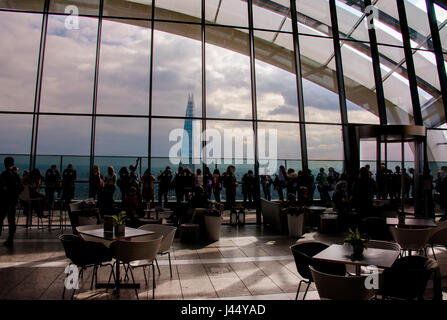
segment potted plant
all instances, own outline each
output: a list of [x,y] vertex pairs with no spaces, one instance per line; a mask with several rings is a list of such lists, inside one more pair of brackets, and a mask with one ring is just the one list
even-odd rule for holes
[[367,243],[370,239],[365,235],[362,236],[359,231],[357,227],[355,231],[354,231],[350,228],[349,227],[349,232],[347,237],[345,238],[344,243],[352,246],[353,250],[353,255],[352,255],[354,259],[360,259],[363,257],[363,253],[364,249],[367,249]]
[[119,214],[115,215],[113,215],[114,226],[115,236],[119,237],[120,236],[124,236],[125,232],[125,225],[126,217],[126,213],[125,211],[121,211]]
[[289,236],[292,237],[301,237],[303,233],[304,225],[304,213],[307,207],[289,206],[285,211],[287,215],[287,219]]

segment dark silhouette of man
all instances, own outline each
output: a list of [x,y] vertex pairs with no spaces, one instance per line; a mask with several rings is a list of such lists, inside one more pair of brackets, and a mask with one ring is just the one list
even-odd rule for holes
[[5,170],[0,176],[0,236],[3,228],[3,222],[6,216],[8,218],[9,234],[8,239],[3,244],[9,248],[13,246],[14,235],[16,230],[15,215],[17,202],[20,194],[23,190],[23,186],[18,173],[18,169],[14,167],[14,160],[11,156],[4,159]]

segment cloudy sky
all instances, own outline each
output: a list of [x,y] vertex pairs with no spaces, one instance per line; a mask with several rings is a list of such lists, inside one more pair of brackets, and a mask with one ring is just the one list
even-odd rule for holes
[[[186,26],[189,38],[162,31],[170,28],[170,23],[160,23],[154,32],[153,80],[152,97],[149,96],[151,31],[147,26],[138,26],[115,20],[104,20],[102,28],[97,109],[98,115],[96,125],[96,155],[119,155],[146,156],[148,152],[149,119],[145,118],[125,118],[107,117],[108,113],[147,116],[149,112],[149,100],[152,99],[152,114],[158,116],[185,116],[188,94],[194,94],[195,116],[202,116],[202,89],[201,42],[194,39],[200,36],[200,27]],[[97,20],[90,18],[80,18],[80,30],[67,30],[64,25],[65,17],[49,16],[43,77],[41,107],[42,112],[64,112],[76,114],[90,114],[92,110]],[[0,12],[0,111],[33,111],[41,20],[41,15]],[[252,123],[237,120],[252,118],[251,84],[249,59],[247,55],[208,43],[205,45],[206,63],[206,111],[208,117],[236,119],[232,121],[207,121],[207,128],[213,128],[222,133],[224,129],[252,130]],[[343,160],[343,152],[338,95],[307,79],[303,79],[305,114],[307,121],[332,124],[307,124],[307,144],[309,160]],[[295,74],[258,59],[256,63],[257,116],[259,120],[298,121],[296,82]],[[89,116],[66,116],[46,115],[39,118],[38,154],[73,154],[88,155],[90,151],[90,133],[92,122]],[[0,115],[0,153],[29,153],[32,115]],[[259,129],[276,129],[278,133],[278,158],[300,159],[299,128],[297,124],[281,124],[259,123]],[[185,126],[182,119],[152,119],[152,156],[167,157],[173,142],[169,141],[169,131]],[[363,123],[377,123],[377,116],[348,101],[349,121]],[[362,151],[363,158],[375,158],[375,148],[364,147]],[[308,58],[314,58],[310,49]]]

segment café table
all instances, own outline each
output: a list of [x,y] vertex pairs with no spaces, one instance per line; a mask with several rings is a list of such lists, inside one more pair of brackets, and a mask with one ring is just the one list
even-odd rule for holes
[[[156,232],[146,230],[142,230],[133,228],[126,227],[125,231],[123,236],[116,236],[114,232],[104,232],[103,228],[81,231],[80,233],[96,238],[103,240],[113,241],[112,242],[120,240],[130,240],[134,238],[150,235]],[[116,263],[115,280],[115,284],[110,285],[109,283],[97,283],[97,288],[106,288],[115,287],[115,293],[119,298],[119,288],[134,288],[134,284],[126,284],[120,282],[120,263]],[[139,283],[135,285],[138,290],[140,287]]]
[[419,228],[426,228],[435,227],[437,226],[436,222],[432,219],[428,218],[410,218],[406,217],[404,223],[399,223],[399,219],[397,218],[386,218],[386,221],[387,225],[396,225],[399,227],[407,227],[412,228],[410,227]]
[[363,256],[361,259],[357,260],[352,257],[352,247],[347,245],[341,245],[333,244],[313,257],[313,259],[325,262],[354,265],[356,269],[356,275],[361,276],[361,266],[368,266],[372,265],[381,268],[390,268],[398,257],[400,253],[399,251],[375,248],[368,248],[363,251]]

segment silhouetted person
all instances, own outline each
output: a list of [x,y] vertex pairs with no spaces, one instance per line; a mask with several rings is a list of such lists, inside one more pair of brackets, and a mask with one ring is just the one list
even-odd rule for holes
[[255,186],[255,178],[252,170],[248,170],[248,171],[242,178],[242,189],[244,204],[245,208],[247,205],[247,199],[248,201],[248,205],[250,208],[253,207],[253,197]]
[[226,201],[227,205],[230,210],[233,209],[236,203],[235,197],[236,195],[236,190],[238,183],[234,174],[235,168],[234,166],[229,166],[224,174],[223,173],[222,179],[226,194]]
[[177,205],[184,201],[184,182],[185,174],[184,170],[182,166],[179,166],[178,170],[175,174],[174,176],[173,183],[177,201]]
[[114,203],[114,194],[116,190],[117,177],[114,170],[113,166],[109,166],[107,169],[107,174],[105,177],[104,181],[103,200],[101,211],[102,216],[103,215],[109,215],[113,213]]
[[271,187],[273,183],[273,181],[271,177],[268,173],[268,168],[265,168],[264,170],[264,174],[260,177],[262,189],[264,194],[265,199],[271,201]]
[[402,184],[400,183],[402,182],[401,180],[402,178],[400,168],[401,167],[397,166],[395,167],[395,171],[392,175],[392,190],[393,194],[392,199],[400,199],[401,189]]
[[326,173],[324,172],[324,168],[320,168],[320,170],[318,174],[317,173],[316,181],[318,184],[318,190],[320,194],[320,198],[323,205],[327,205],[330,200],[329,193],[329,184],[328,182]]
[[359,174],[352,187],[352,204],[356,211],[364,216],[370,216],[372,212],[373,204],[373,200],[375,192],[375,184],[374,180],[369,177],[369,173],[365,167],[361,167]]
[[70,163],[67,167],[63,172],[62,177],[62,200],[63,200],[66,207],[68,206],[68,205],[74,197],[75,191],[75,182],[77,179],[77,173],[72,164]]
[[118,176],[119,174],[119,177],[117,181],[117,184],[120,189],[122,201],[124,201],[126,195],[129,188],[130,177],[129,176],[129,172],[127,168],[128,167],[122,167],[119,171]]
[[167,206],[168,202],[168,194],[171,187],[172,179],[172,174],[171,170],[169,166],[167,166],[164,171],[160,174],[158,178],[159,186],[158,196],[159,204],[162,205],[164,199],[164,206]]
[[195,186],[195,176],[190,168],[188,168],[188,167],[184,169],[184,185],[183,183],[184,189],[184,196],[186,200],[189,199],[189,194],[192,194],[194,190]]
[[295,198],[297,197],[298,187],[298,175],[294,170],[290,168],[288,171],[287,182],[287,194],[293,194]]
[[329,190],[331,191],[335,190],[335,186],[338,180],[340,175],[339,173],[335,171],[333,167],[329,167],[328,169],[327,180],[329,186]]
[[153,174],[151,173],[149,169],[146,169],[142,178],[142,195],[143,201],[147,204],[145,205],[152,203],[152,206],[154,206],[155,198],[155,193],[154,186],[155,178]]
[[221,196],[220,196],[222,188],[222,177],[221,177],[219,169],[216,168],[213,172],[213,192],[214,198],[216,202],[221,202]]
[[94,165],[92,169],[92,172],[89,179],[89,187],[90,185],[89,193],[89,197],[95,199],[97,199],[100,203],[101,199],[102,193],[104,186],[104,181],[98,165]]
[[287,185],[287,173],[285,168],[282,164],[279,168],[278,172],[276,175],[274,182],[274,186],[278,193],[279,199],[280,201],[284,201],[284,197],[283,190]]
[[7,217],[8,221],[9,234],[7,239],[3,244],[9,248],[13,246],[14,235],[16,230],[15,215],[17,202],[20,194],[23,190],[23,186],[18,173],[18,169],[14,167],[14,159],[11,157],[6,157],[4,160],[5,171],[2,172],[0,176],[0,236],[3,229],[4,218]]
[[46,172],[45,177],[45,193],[48,200],[49,207],[53,209],[54,202],[54,198],[55,192],[59,192],[60,188],[61,177],[60,173],[57,169],[57,167],[54,163]]
[[207,198],[210,199],[211,199],[212,190],[213,186],[213,176],[210,171],[209,167],[205,166],[205,169],[203,179],[203,184]]
[[302,178],[302,186],[305,186],[308,190],[309,198],[312,202],[313,200],[315,188],[315,179],[310,169],[305,169]]
[[340,214],[342,214],[347,213],[349,206],[349,189],[348,178],[346,174],[342,173],[340,176],[338,181],[335,186],[334,191],[332,198],[335,208],[338,212]]

